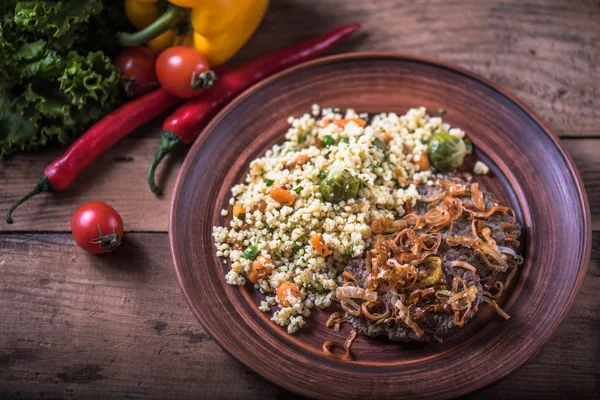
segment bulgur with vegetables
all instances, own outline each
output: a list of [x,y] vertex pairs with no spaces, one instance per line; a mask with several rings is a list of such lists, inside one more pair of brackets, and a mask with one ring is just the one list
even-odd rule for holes
[[[234,214],[228,225],[212,228],[218,254],[231,268],[225,278],[230,285],[244,285],[248,279],[265,297],[259,308],[266,312],[273,312],[272,320],[293,333],[303,326],[313,307],[328,308],[336,297],[336,289],[344,283],[342,272],[351,257],[361,257],[375,242],[376,238],[372,230],[373,221],[395,221],[414,208],[420,196],[417,186],[434,184],[434,173],[429,160],[456,168],[464,157],[464,132],[443,122],[441,118],[428,115],[424,107],[411,109],[404,115],[385,113],[370,116],[350,109],[343,113],[337,108],[322,108],[314,104],[312,113],[296,118],[290,117],[285,143],[275,145],[262,156],[252,162],[245,182],[232,188],[231,209],[222,211],[222,215]],[[451,146],[437,146],[444,151],[431,150],[428,144],[437,135],[451,136]]]

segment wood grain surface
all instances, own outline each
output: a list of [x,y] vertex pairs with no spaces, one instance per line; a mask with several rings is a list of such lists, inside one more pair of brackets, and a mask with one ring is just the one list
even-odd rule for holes
[[[168,189],[164,199],[157,199],[146,189],[145,176],[147,164],[159,141],[158,122],[144,128],[92,165],[70,190],[58,196],[41,195],[15,212],[15,225],[0,224],[0,398],[289,398],[287,394],[251,373],[227,356],[202,330],[185,304],[172,272],[166,234],[169,199],[184,151],[172,158],[168,175],[159,169],[159,182]],[[343,23],[360,21],[364,32],[336,48],[334,52],[377,50],[406,52],[434,57],[463,66],[511,90],[540,114],[562,138],[584,180],[593,214],[593,228],[600,231],[600,108],[598,97],[600,90],[600,3],[596,0],[427,0],[407,1],[385,0],[273,0],[265,22],[235,60],[241,60],[316,34]],[[598,388],[599,346],[600,235],[595,234],[593,259],[582,291],[564,323],[536,358],[506,378],[474,394],[473,399],[596,397]],[[67,232],[72,211],[88,199],[111,202],[124,216],[128,247],[104,259],[84,256],[67,235],[51,232]],[[60,149],[13,157],[0,163],[0,209],[5,210],[14,199],[32,189],[47,162],[60,154]]]
[[[299,66],[264,82],[240,97],[215,118],[189,152],[179,175],[173,199],[169,229],[174,264],[185,295],[194,313],[213,338],[238,360],[267,379],[290,390],[310,397],[343,399],[382,398],[449,398],[465,394],[491,383],[522,365],[549,339],[570,306],[582,282],[589,258],[591,233],[589,212],[582,182],[558,144],[558,139],[523,105],[503,94],[501,89],[467,71],[426,59],[385,53],[357,53],[353,55],[338,55]],[[445,109],[444,121],[473,133],[469,136],[475,147],[475,156],[491,167],[489,176],[481,177],[501,202],[513,208],[525,230],[524,245],[526,258],[513,291],[502,307],[512,318],[502,322],[488,307],[480,312],[472,323],[442,343],[413,346],[360,337],[353,344],[351,361],[332,360],[323,354],[321,347],[326,340],[342,342],[349,332],[335,333],[324,327],[330,312],[313,310],[305,328],[292,336],[257,309],[261,299],[252,285],[234,289],[222,280],[229,267],[215,255],[211,227],[225,225],[228,219],[221,216],[221,209],[229,207],[230,189],[247,174],[249,164],[274,144],[281,142],[290,115],[301,116],[313,103],[374,113],[384,110],[405,110],[416,103],[430,110]],[[335,379],[344,382],[333,394],[327,390]],[[294,370],[293,374],[282,376],[280,370]]]
[[[172,270],[167,235],[162,233],[130,233],[127,237],[128,246],[102,258],[82,254],[67,234],[0,234],[0,273],[2,277],[0,303],[0,397],[29,398],[150,398],[173,399],[216,398],[273,399],[287,394],[244,368],[223,351],[205,332],[188,309]],[[531,361],[516,372],[471,396],[475,398],[498,399],[533,397],[552,399],[564,398],[568,395],[589,396],[597,389],[597,372],[600,368],[597,350],[600,338],[597,294],[600,290],[600,233],[594,233],[592,260],[580,296],[568,316],[552,339]]]

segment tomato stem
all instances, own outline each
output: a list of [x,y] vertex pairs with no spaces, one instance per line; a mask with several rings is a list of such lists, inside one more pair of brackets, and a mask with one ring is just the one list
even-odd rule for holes
[[197,89],[206,90],[213,86],[217,78],[216,74],[211,70],[210,70],[197,75],[192,73],[191,84],[191,88],[195,90]]
[[134,33],[130,33],[122,32],[118,34],[118,38],[119,42],[122,46],[129,47],[142,45],[159,36],[159,35],[185,21],[188,17],[187,11],[183,8],[170,4],[167,9],[167,10],[147,27]]
[[102,249],[106,252],[112,251],[120,245],[121,241],[119,236],[114,229],[111,234],[103,235],[100,225],[98,223],[99,237],[93,240],[90,240],[88,243],[99,244]]
[[183,144],[182,139],[170,131],[165,131],[162,135],[160,145],[151,162],[147,173],[147,177],[148,183],[152,192],[156,194],[160,194],[161,190],[155,183],[155,172],[156,168],[164,156]]
[[53,188],[49,181],[48,177],[43,174],[41,178],[35,188],[12,205],[5,215],[5,219],[8,224],[12,224],[13,222],[12,216],[12,212],[20,205],[30,198],[34,196],[39,193],[48,192],[54,192]]

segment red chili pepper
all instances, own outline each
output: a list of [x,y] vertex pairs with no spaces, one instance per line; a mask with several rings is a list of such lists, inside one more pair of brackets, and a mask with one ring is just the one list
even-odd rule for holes
[[154,173],[157,166],[163,157],[179,146],[192,143],[211,119],[233,98],[252,85],[266,77],[287,68],[316,57],[323,53],[358,29],[360,24],[352,24],[342,26],[322,35],[297,44],[288,48],[278,50],[255,58],[231,70],[220,71],[219,79],[213,86],[211,90],[189,101],[175,111],[163,124],[163,133],[160,145],[148,169],[148,182],[152,191],[157,194],[161,191],[154,182]]
[[135,129],[178,103],[181,99],[170,94],[162,88],[132,100],[108,114],[90,128],[69,147],[65,153],[47,166],[40,180],[34,190],[15,203],[8,211],[5,218],[9,224],[13,222],[11,215],[15,208],[34,195],[44,192],[60,192],[66,190],[82,171],[100,155]]

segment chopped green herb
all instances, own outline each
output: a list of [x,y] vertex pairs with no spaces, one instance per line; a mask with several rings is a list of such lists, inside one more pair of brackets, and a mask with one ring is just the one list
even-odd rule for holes
[[421,139],[421,143],[425,145],[429,142],[425,139]]
[[351,244],[348,248],[348,252],[350,255],[354,254],[354,246],[352,245]]
[[298,194],[303,190],[303,186],[299,186],[293,189],[293,191],[297,194]]
[[288,149],[285,153],[285,155],[288,155],[295,152],[294,151],[293,149]]
[[298,143],[300,143],[301,144],[305,142],[307,137],[305,136],[307,135],[303,134],[298,137]]
[[348,137],[341,137],[339,141],[344,143],[349,144],[349,142],[350,142]]
[[327,151],[329,152],[326,152],[324,156],[325,156],[326,159],[330,159],[329,158],[331,151]]
[[303,248],[297,245],[294,245],[292,249],[292,252],[295,254],[300,250]]
[[270,187],[274,182],[274,180],[268,179],[263,179],[263,182],[267,185],[265,186]]
[[440,115],[444,115],[446,112],[447,111],[443,108],[439,108],[438,111],[438,112]]
[[323,170],[321,170],[317,176],[318,179],[323,179],[327,176],[327,172]]
[[255,260],[259,253],[259,251],[257,247],[252,245],[245,249],[243,253],[243,257],[247,259],[252,261]]
[[240,220],[245,222],[246,214],[244,213],[239,213],[237,217],[239,220],[240,218]]
[[329,147],[335,144],[335,141],[332,136],[328,135],[325,135],[322,139],[323,146],[325,147]]

